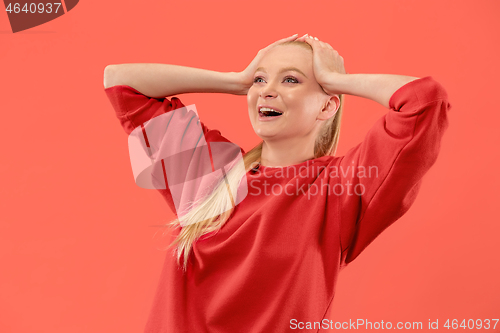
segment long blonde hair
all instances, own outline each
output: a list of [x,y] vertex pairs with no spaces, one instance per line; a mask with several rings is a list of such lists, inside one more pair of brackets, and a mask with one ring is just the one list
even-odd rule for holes
[[[187,269],[188,258],[194,243],[201,237],[212,232],[217,233],[231,216],[235,206],[232,193],[236,193],[243,176],[242,169],[233,168],[224,179],[220,181],[213,191],[204,198],[191,207],[188,213],[182,217],[182,225],[179,218],[167,224],[167,227],[176,229],[181,228],[180,232],[176,239],[171,243],[169,247],[177,245],[174,254],[177,258],[177,262],[180,266],[180,257],[184,257],[182,266],[184,273]],[[315,158],[335,154],[339,140],[340,128],[343,105],[343,95],[339,95],[340,99],[340,106],[334,117],[329,118],[322,125],[315,142],[314,153]],[[249,151],[243,155],[244,172],[248,172],[260,161],[263,143],[262,141]],[[306,47],[312,51],[312,47],[308,43],[297,41],[290,41],[278,45],[284,45],[291,44]]]

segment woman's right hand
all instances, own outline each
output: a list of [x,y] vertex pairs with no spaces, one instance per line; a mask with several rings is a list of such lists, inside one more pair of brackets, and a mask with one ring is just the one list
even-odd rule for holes
[[256,56],[248,66],[245,70],[236,73],[237,79],[241,86],[241,94],[245,96],[252,85],[253,85],[254,75],[258,65],[261,60],[269,50],[278,44],[288,41],[292,41],[298,38],[298,33],[289,37],[284,38],[275,42],[260,50],[258,52]]

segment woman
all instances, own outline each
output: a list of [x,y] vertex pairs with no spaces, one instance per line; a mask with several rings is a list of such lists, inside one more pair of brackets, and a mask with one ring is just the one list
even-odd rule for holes
[[[341,56],[328,44],[306,35],[299,38],[295,35],[278,41],[261,50],[243,72],[223,73],[180,66],[157,64],[128,64],[108,66],[105,71],[105,90],[127,134],[152,118],[167,114],[184,106],[178,98],[169,96],[192,92],[214,92],[247,95],[250,122],[262,142],[244,155],[246,195],[238,204],[220,190],[226,185],[230,191],[241,187],[241,178],[228,174],[222,183],[187,214],[186,223],[176,220],[172,239],[177,246],[177,258],[167,256],[150,317],[145,332],[281,332],[299,329],[333,328],[327,317],[332,304],[337,277],[340,270],[356,258],[375,237],[404,214],[415,200],[423,176],[436,161],[442,136],[448,125],[447,112],[450,107],[444,88],[431,78],[378,74],[346,74]],[[349,150],[345,156],[334,156],[338,140],[343,93],[368,98],[388,108],[389,112],[375,123],[362,142]],[[201,123],[205,141],[210,144],[230,141]],[[169,187],[159,190],[171,208],[176,211]],[[221,215],[210,214],[215,208],[220,208]]]

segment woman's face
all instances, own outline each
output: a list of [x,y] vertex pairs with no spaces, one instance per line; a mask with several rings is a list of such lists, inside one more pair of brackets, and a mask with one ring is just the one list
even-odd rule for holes
[[[312,51],[297,45],[286,45],[284,46],[277,46],[270,50],[260,62],[254,77],[254,83],[247,93],[248,109],[251,123],[257,135],[266,142],[274,141],[292,138],[315,137],[321,123],[321,111],[330,97],[322,89],[314,77]],[[266,117],[259,110],[264,106],[282,112],[279,116]]]

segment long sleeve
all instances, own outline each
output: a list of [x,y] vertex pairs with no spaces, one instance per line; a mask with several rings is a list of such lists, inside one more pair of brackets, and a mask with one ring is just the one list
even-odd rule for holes
[[390,109],[386,115],[379,119],[367,134],[363,142],[352,148],[341,158],[337,165],[340,179],[345,191],[341,196],[341,234],[342,260],[344,265],[354,260],[381,232],[407,212],[415,200],[420,188],[423,177],[435,162],[439,153],[441,140],[448,125],[448,111],[450,107],[447,94],[443,87],[431,77],[425,77],[411,82],[403,86],[394,93],[389,102]]
[[[206,175],[211,172],[217,161],[222,159],[220,152],[217,157],[211,155],[215,148],[225,148],[226,155],[240,149],[228,149],[228,145],[217,145],[213,143],[230,143],[218,130],[211,130],[201,122],[197,118],[192,111],[188,111],[179,98],[154,98],[146,96],[130,86],[124,85],[117,85],[104,89],[124,130],[129,136],[129,149],[136,183],[141,187],[157,189],[163,197],[173,212],[177,214],[176,207],[179,208],[182,195],[187,200],[196,195],[193,191],[189,192],[190,198],[186,198],[186,186],[182,184],[191,181],[189,186],[199,188],[202,180],[206,182],[210,177]],[[148,165],[154,156],[156,161],[153,165]],[[207,143],[212,143],[212,152],[211,153]],[[142,173],[138,174],[137,167]],[[140,186],[147,183],[149,186]]]
[[[153,98],[144,95],[134,88],[126,85],[117,85],[106,88],[105,92],[111,103],[119,120],[121,125],[128,136],[136,128],[148,120],[165,113],[185,106],[178,97],[173,97],[169,100],[168,98]],[[225,139],[218,130],[211,130],[201,123],[207,141],[215,141],[219,140],[229,142],[229,140]]]

